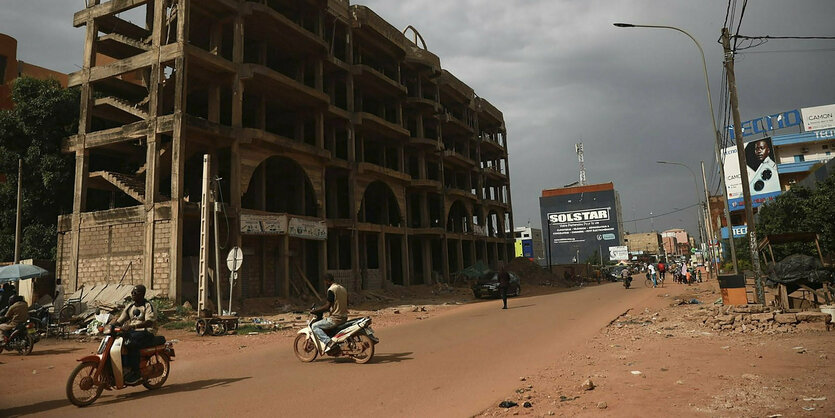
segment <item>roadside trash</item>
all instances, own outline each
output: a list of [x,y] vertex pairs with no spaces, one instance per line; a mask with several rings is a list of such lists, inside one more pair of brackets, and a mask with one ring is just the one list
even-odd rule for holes
[[825,396],[823,397],[813,397],[803,398],[804,401],[823,401],[827,399]]
[[526,408],[530,408],[532,407],[532,403],[530,402],[524,402],[523,407]]
[[817,408],[813,407],[802,407],[803,410],[808,411],[813,411]]
[[576,399],[580,397],[579,396],[573,397],[569,397],[562,395],[560,397],[560,402],[562,402],[571,401]]
[[636,371],[631,371],[631,374],[634,375],[642,375],[642,372],[640,371],[634,370]]
[[608,406],[606,402],[599,402],[597,405],[598,409],[606,409]]
[[722,303],[722,299],[721,298],[717,299],[714,303],[714,305],[721,305]]
[[781,414],[775,414],[767,416],[767,418],[780,418],[784,416]]
[[502,401],[499,405],[499,407],[504,408],[509,408],[518,406],[519,405],[515,402],[511,401],[504,400],[506,401]]
[[701,303],[698,299],[694,298],[692,299],[687,303],[692,304],[699,304]]

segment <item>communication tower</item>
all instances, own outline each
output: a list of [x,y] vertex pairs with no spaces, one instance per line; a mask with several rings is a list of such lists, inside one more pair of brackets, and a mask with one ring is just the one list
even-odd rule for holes
[[579,167],[579,180],[580,186],[584,186],[587,184],[586,177],[586,173],[584,165],[584,158],[583,143],[582,142],[575,144],[575,150],[578,157]]

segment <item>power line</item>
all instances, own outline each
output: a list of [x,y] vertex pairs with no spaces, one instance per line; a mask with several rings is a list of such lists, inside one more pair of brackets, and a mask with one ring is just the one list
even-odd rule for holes
[[670,212],[665,213],[648,217],[629,220],[622,221],[625,223],[645,220],[652,219],[665,216],[683,211],[701,205],[701,203],[697,203],[686,207],[674,210]]
[[761,54],[766,53],[794,53],[817,52],[835,52],[835,48],[819,48],[817,49],[799,49],[791,50],[793,49],[775,50],[758,51],[742,52],[737,55]]
[[759,40],[782,39],[812,40],[830,40],[835,39],[835,36],[772,36],[768,35],[760,36],[748,36],[736,34],[734,37],[735,38],[747,40]]

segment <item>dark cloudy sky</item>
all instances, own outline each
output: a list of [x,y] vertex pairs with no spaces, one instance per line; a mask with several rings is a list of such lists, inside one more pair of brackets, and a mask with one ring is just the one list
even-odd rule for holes
[[[728,5],[727,0],[456,0],[369,0],[351,3],[367,5],[396,27],[415,26],[445,67],[504,112],[508,133],[515,225],[539,225],[538,197],[542,189],[560,187],[578,180],[574,142],[583,141],[588,179],[592,183],[613,181],[621,196],[624,219],[630,220],[685,207],[696,202],[692,177],[685,168],[655,164],[657,160],[681,161],[698,172],[700,159],[713,168],[712,134],[701,63],[695,44],[679,32],[655,29],[617,29],[611,23],[622,22],[677,26],[690,32],[704,47],[716,112],[722,99],[722,47],[717,43]],[[773,41],[739,53],[736,68],[742,120],[794,109],[835,103],[835,40]],[[71,26],[73,12],[83,7],[84,0],[1,0],[0,31],[19,39],[19,59],[66,72],[76,71],[81,64],[84,32]],[[835,36],[835,9],[831,0],[751,0],[746,9],[739,34],[754,36]],[[695,209],[654,219],[655,229],[683,226],[695,233]],[[627,224],[627,229],[649,230],[649,220]],[[735,18],[738,22],[743,0],[738,1]]]

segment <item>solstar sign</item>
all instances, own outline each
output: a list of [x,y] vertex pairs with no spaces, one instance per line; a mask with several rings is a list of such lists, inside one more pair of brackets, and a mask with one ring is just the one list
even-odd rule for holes
[[556,213],[548,213],[549,224],[555,225],[565,223],[572,223],[594,221],[609,220],[609,208],[597,209],[577,211]]

